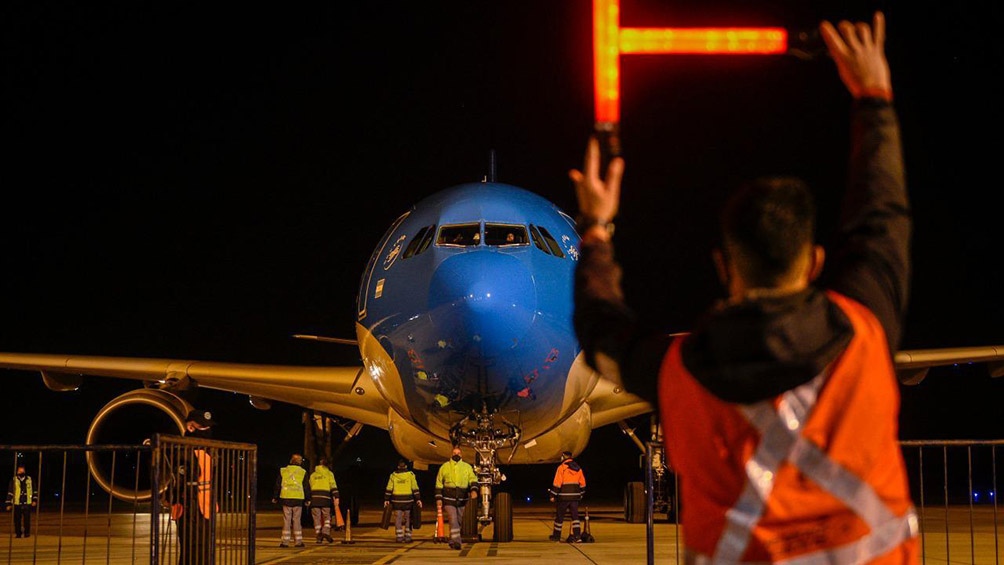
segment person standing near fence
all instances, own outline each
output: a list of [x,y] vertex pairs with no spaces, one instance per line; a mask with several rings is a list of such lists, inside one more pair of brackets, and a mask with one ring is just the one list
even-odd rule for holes
[[[185,446],[183,455],[175,468],[175,491],[179,498],[173,501],[171,515],[176,521],[179,552],[179,565],[213,565],[215,556],[215,505],[212,495],[213,458],[206,446]],[[192,410],[186,417],[184,437],[194,439],[211,439],[214,420],[210,411]]]
[[292,537],[295,547],[304,547],[302,525],[302,512],[305,501],[305,493],[311,491],[306,471],[302,466],[303,458],[300,454],[293,454],[288,465],[281,468],[275,484],[272,503],[280,502],[282,506],[284,522],[279,547],[289,547]]
[[38,499],[37,491],[34,489],[31,477],[26,475],[26,468],[22,465],[17,465],[15,476],[10,480],[6,501],[6,511],[13,511],[14,526],[16,538],[31,537],[31,516],[33,509],[37,507]]
[[316,543],[320,544],[326,541],[330,543],[334,541],[330,534],[331,530],[332,510],[338,511],[339,501],[339,493],[334,474],[327,466],[327,459],[322,456],[309,477],[310,496],[310,510],[316,537]]

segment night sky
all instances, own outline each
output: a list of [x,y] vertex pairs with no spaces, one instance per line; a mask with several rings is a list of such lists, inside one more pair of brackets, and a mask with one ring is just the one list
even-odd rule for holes
[[[409,205],[442,188],[481,179],[488,171],[489,152],[496,151],[498,180],[533,190],[574,214],[574,194],[566,170],[579,166],[592,121],[591,16],[587,0],[343,2],[225,6],[201,2],[7,3],[0,10],[3,74],[3,220],[0,224],[0,350],[294,364],[358,364],[354,347],[294,340],[294,332],[352,338],[358,279],[380,235]],[[622,130],[627,169],[616,237],[629,302],[665,320],[667,331],[684,331],[720,292],[710,258],[717,208],[729,190],[746,178],[769,173],[800,174],[815,190],[821,207],[820,240],[825,244],[845,177],[850,99],[826,56],[808,60],[783,55],[740,57],[627,57],[622,64]],[[1001,112],[999,6],[984,2],[621,1],[622,26],[769,26],[813,30],[820,19],[867,19],[877,7],[888,16],[888,53],[901,123],[915,221],[913,294],[902,347],[906,349],[1003,344],[1004,330],[999,196]],[[1004,380],[991,381],[984,367],[936,369],[922,385],[903,389],[903,438],[1004,438],[1000,409]],[[50,393],[35,373],[3,372],[0,443],[82,443],[89,420],[105,402],[136,384],[93,378],[77,393]],[[263,472],[270,473],[303,445],[298,408],[284,405],[260,413],[236,395],[204,390],[199,402],[220,415],[217,438],[259,443]],[[611,477],[611,494],[637,469],[635,448],[615,427],[598,430],[580,460],[599,477]],[[368,427],[346,452],[389,472],[396,457],[385,432]],[[509,473],[540,493],[554,472],[550,466]]]

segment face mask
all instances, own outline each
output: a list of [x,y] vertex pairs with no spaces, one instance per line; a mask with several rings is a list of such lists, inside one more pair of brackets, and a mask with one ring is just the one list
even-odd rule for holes
[[196,428],[196,429],[186,434],[188,438],[189,437],[208,439],[212,438],[212,429],[201,430]]
[[17,477],[20,478],[24,478],[25,474],[26,473],[17,473]]
[[461,456],[459,455],[454,455],[450,458],[455,462],[459,462],[461,460]]

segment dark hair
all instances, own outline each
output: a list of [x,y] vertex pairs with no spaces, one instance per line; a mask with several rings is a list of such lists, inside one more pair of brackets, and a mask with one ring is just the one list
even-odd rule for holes
[[760,177],[744,185],[727,200],[721,215],[722,250],[750,285],[760,287],[775,286],[791,269],[795,261],[806,247],[813,245],[816,208],[810,189],[801,179],[786,176]]

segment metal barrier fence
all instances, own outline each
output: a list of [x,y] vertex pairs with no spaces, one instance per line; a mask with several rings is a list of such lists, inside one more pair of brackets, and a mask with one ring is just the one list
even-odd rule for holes
[[1004,472],[997,464],[997,458],[1004,440],[933,440],[929,441],[901,441],[910,477],[911,491],[919,515],[923,563],[953,563],[1000,564],[1003,560],[1000,535],[1004,525],[998,504],[998,485],[1004,484]]
[[[52,446],[0,445],[0,478],[9,479],[19,464],[25,467],[40,497],[31,521],[30,537],[16,538],[11,512],[0,517],[0,536],[6,533],[6,545],[0,537],[0,562],[13,563],[139,563],[164,564],[185,563],[255,563],[257,452],[255,445],[155,435],[150,445]],[[996,464],[1003,440],[934,440],[901,442],[919,518],[922,563],[1001,564],[1004,560],[1000,541],[1004,518],[998,508],[998,486],[1004,482],[1004,471]],[[214,548],[198,560],[198,548]]]
[[[1004,471],[997,464],[998,451],[1004,444],[1004,440],[911,440],[900,442],[906,462],[912,496],[918,512],[922,563],[967,563],[983,565],[1000,565],[1004,560],[1001,533],[1004,523],[998,504],[998,485],[1004,484]],[[653,468],[663,463],[658,455],[661,446],[650,442],[646,446],[645,464],[646,468],[647,521],[648,563],[654,563],[653,509]],[[668,487],[673,492],[672,515],[678,517],[678,482],[675,476]],[[683,548],[677,544],[675,554],[677,563],[682,563]]]
[[250,444],[155,435],[149,445],[0,445],[0,474],[6,487],[18,466],[24,466],[39,504],[29,512],[29,530],[15,526],[12,512],[5,512],[0,523],[0,563],[49,563],[254,564],[255,510],[257,474],[257,446]]

